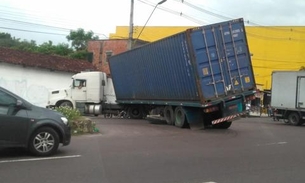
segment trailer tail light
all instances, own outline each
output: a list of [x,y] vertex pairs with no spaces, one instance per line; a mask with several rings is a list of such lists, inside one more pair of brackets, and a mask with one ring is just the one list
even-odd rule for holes
[[219,110],[220,109],[216,106],[212,106],[214,107],[205,108],[203,111],[206,113],[214,112]]

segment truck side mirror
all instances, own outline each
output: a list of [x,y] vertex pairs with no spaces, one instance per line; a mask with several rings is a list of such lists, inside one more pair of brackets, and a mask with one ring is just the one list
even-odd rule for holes
[[105,80],[102,80],[102,86],[105,86]]

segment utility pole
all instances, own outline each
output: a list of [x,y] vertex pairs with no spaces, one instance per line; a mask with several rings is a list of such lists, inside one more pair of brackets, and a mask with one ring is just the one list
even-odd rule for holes
[[131,50],[132,48],[133,42],[132,44],[133,40],[133,20],[134,4],[134,0],[131,0],[131,4],[130,15],[129,32],[128,43],[128,50]]
[[135,40],[136,41],[132,44],[134,45],[141,35],[147,24],[154,12],[158,6],[166,2],[168,0],[161,0],[160,2],[156,4],[153,10],[145,23],[140,32]]

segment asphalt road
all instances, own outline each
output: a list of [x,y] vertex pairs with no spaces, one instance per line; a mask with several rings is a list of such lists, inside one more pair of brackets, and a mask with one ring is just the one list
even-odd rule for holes
[[4,183],[86,183],[204,183],[208,182],[225,183],[294,183],[305,182],[305,176],[303,172],[305,168],[305,142],[305,126],[297,127],[273,121],[269,118],[244,118],[233,123],[229,130],[217,130],[213,129],[201,130],[180,129],[175,127],[166,125],[162,122],[156,121],[150,123],[145,120],[91,118],[96,121],[101,133],[96,135],[74,136],[69,146],[60,148],[56,155],[48,159],[33,157],[29,156],[26,152],[14,149],[0,150],[0,181]]

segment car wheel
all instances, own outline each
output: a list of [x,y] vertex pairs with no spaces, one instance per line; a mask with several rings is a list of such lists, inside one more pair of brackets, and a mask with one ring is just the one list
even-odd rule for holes
[[42,127],[44,128],[40,128],[33,133],[30,139],[29,144],[29,151],[38,156],[49,156],[53,154],[57,151],[59,144],[59,136],[57,132],[53,129],[48,127]]

